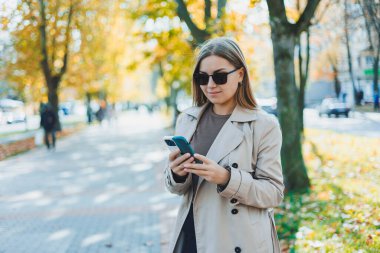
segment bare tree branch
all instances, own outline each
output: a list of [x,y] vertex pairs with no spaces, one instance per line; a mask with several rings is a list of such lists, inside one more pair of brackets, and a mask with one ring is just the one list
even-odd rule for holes
[[359,0],[359,5],[362,11],[365,23],[367,34],[371,50],[375,49],[374,48],[374,45],[372,39],[371,27],[370,23],[371,21],[369,17],[369,14],[364,7],[364,5],[363,0]]
[[205,14],[204,21],[207,27],[207,23],[208,24],[211,17],[211,0],[205,0]]
[[353,89],[354,93],[355,104],[359,106],[358,94],[358,90],[356,87],[352,63],[352,58],[350,42],[349,29],[348,27],[349,25],[348,3],[348,0],[344,0],[344,31],[346,47],[347,57],[347,62],[349,70],[349,74]]
[[60,4],[60,0],[57,0],[54,12],[54,21],[53,25],[54,35],[52,37],[52,48],[51,61],[50,61],[52,65],[51,65],[53,68],[54,70],[54,65],[56,53],[56,37],[55,35],[57,31],[58,15]]
[[312,19],[320,1],[321,0],[309,0],[304,10],[296,24],[296,34],[299,34],[307,29],[310,25],[311,19]]
[[[373,72],[373,90],[376,94],[379,90],[378,84],[379,74],[378,70],[379,66],[380,48],[380,15],[379,17],[380,11],[380,3],[375,0],[360,0],[359,3],[362,10],[366,26],[367,34],[372,51],[374,53]],[[372,27],[374,32],[375,30],[376,35],[373,39],[371,29]],[[375,102],[374,104],[374,109],[376,109]]]
[[178,15],[182,21],[184,21],[197,42],[198,43],[203,43],[209,35],[206,31],[198,28],[191,18],[186,5],[183,0],[176,0],[177,4],[177,11]]
[[227,0],[218,0],[217,11],[218,9],[217,14],[217,19],[221,19],[223,16],[225,12],[225,8],[226,6]]
[[375,1],[365,0],[364,1],[364,6],[369,15],[372,24],[375,28],[376,29],[378,34],[380,34],[380,24],[378,14],[376,8],[379,9],[379,3],[375,3]]
[[66,72],[68,59],[69,52],[70,34],[71,30],[70,27],[72,19],[73,11],[74,6],[72,1],[70,1],[70,5],[69,9],[67,25],[66,30],[66,36],[65,51],[63,59],[63,65],[58,75],[59,75],[60,79],[65,72]]

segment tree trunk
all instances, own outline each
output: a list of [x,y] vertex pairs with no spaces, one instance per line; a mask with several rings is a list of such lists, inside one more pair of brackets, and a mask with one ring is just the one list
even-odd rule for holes
[[351,81],[353,89],[353,93],[354,97],[355,105],[360,105],[359,97],[358,95],[358,91],[356,87],[353,73],[352,60],[350,42],[349,38],[348,23],[348,6],[347,0],[345,0],[345,4],[344,23],[344,28],[346,47],[347,55],[347,59],[349,71],[349,74]]
[[[373,79],[373,90],[374,94],[378,94],[379,92],[378,80],[379,78],[379,65],[380,47],[380,37],[379,35],[378,42],[379,40],[378,45],[375,52],[376,52],[376,56],[374,60],[373,67],[374,76]],[[374,109],[376,109],[375,106],[375,102],[374,105]]]
[[339,71],[337,65],[337,59],[335,54],[330,55],[329,53],[327,56],[327,57],[333,72],[334,80],[334,90],[337,98],[341,97],[340,96],[341,90],[341,84],[338,77],[339,75]]
[[341,86],[340,82],[338,78],[338,72],[337,67],[333,66],[332,65],[334,76],[334,88],[336,95],[337,98],[339,98],[341,90]]
[[91,124],[93,120],[93,114],[91,106],[91,103],[92,97],[90,92],[86,92],[86,107],[87,123],[90,124]]
[[[49,59],[48,46],[47,20],[46,15],[45,8],[46,8],[44,0],[38,0],[41,19],[39,27],[40,35],[40,47],[42,59],[41,59],[40,63],[45,79],[48,90],[48,100],[54,111],[56,115],[57,121],[55,127],[56,130],[60,131],[62,130],[59,118],[58,111],[59,100],[58,99],[58,89],[62,76],[65,74],[67,67],[69,51],[70,33],[70,25],[72,20],[73,12],[73,4],[74,3],[70,2],[66,31],[66,35],[65,48],[63,58],[63,65],[58,73],[54,73],[53,69],[50,65],[48,59]],[[52,48],[53,52],[52,54],[55,55],[54,50],[58,50],[56,48]]]
[[283,144],[281,154],[284,175],[285,177],[285,185],[288,191],[300,191],[308,189],[310,184],[305,165],[303,160],[300,128],[301,124],[299,114],[299,110],[297,98],[299,94],[295,80],[294,57],[295,44],[296,36],[290,28],[277,22],[271,22],[271,35],[273,46],[274,59],[276,83],[276,89],[278,101],[279,119],[283,134]]
[[309,189],[310,183],[305,165],[303,160],[302,151],[300,122],[298,102],[299,92],[296,85],[295,78],[294,58],[295,42],[302,32],[308,29],[320,0],[309,0],[298,20],[295,24],[289,23],[286,13],[285,1],[281,0],[272,0],[267,2],[269,12],[274,59],[279,119],[282,128],[283,136],[283,142],[281,156],[285,180],[285,184],[287,191],[303,191]]
[[[170,111],[170,107],[171,108],[173,109],[172,126],[174,128],[176,124],[177,119],[180,113],[177,107],[177,102],[178,88],[173,87],[173,82],[170,86],[170,93],[169,97],[165,100],[166,102],[168,111]],[[163,69],[161,61],[159,64],[158,62],[158,68],[160,77],[162,78],[165,83],[170,83],[164,79],[164,74]]]
[[308,77],[310,58],[310,34],[309,29],[307,29],[306,34],[306,60],[305,65],[304,67],[302,52],[302,48],[301,35],[299,36],[297,40],[299,49],[298,52],[299,66],[298,64],[299,70],[299,92],[298,103],[299,109],[300,125],[301,133],[305,132],[304,131],[304,119],[303,112],[305,105],[305,95],[306,85]]
[[59,101],[58,92],[59,79],[57,78],[52,78],[50,83],[47,83],[48,89],[48,101],[50,105],[51,105],[56,116],[57,120],[55,127],[55,130],[59,131],[63,130],[62,129],[59,117],[58,110]]
[[347,58],[349,73],[350,78],[353,89],[353,93],[355,104],[356,105],[360,105],[359,97],[358,95],[358,91],[355,84],[355,79],[354,79],[352,63],[351,49],[350,45],[348,32],[346,28],[345,30],[346,45],[347,57]]
[[[379,18],[377,14],[378,10],[378,4],[374,1],[369,1],[363,0],[365,1],[359,1],[359,4],[362,10],[366,27],[367,35],[370,46],[371,51],[376,55],[374,59],[373,66],[373,87],[374,99],[376,99],[376,96],[374,95],[379,93],[378,78],[379,74],[378,73],[379,64],[380,42],[380,33]],[[371,29],[372,27],[377,34],[377,46],[372,39],[372,34]],[[377,101],[374,101],[374,110],[377,110]]]
[[173,129],[175,127],[177,119],[180,113],[178,109],[177,101],[178,89],[173,87],[173,85],[171,85],[170,88],[170,103],[173,110],[172,125]]

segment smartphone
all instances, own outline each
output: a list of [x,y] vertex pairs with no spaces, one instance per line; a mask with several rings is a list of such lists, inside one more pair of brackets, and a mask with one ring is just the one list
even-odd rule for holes
[[[173,136],[172,139],[175,143],[178,148],[180,149],[181,155],[183,155],[187,153],[190,153],[191,156],[194,156],[195,153],[193,149],[186,139],[185,137],[181,136]],[[198,163],[203,163],[197,159],[195,159],[195,162]]]
[[168,148],[171,152],[177,149],[176,143],[171,139],[175,136],[164,136],[163,139],[166,144]]
[[172,139],[175,143],[178,148],[180,149],[181,155],[183,155],[189,152],[192,157],[194,154],[194,152],[191,146],[186,139],[182,136],[173,136]]

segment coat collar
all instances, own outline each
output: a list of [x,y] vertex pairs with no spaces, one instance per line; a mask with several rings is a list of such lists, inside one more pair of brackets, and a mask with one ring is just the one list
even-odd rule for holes
[[[233,111],[229,120],[225,123],[216,137],[209,150],[206,156],[207,157],[218,163],[219,161],[233,150],[243,141],[244,137],[244,132],[233,122],[248,122],[253,121],[257,119],[257,110],[253,110],[245,109],[237,105]],[[200,117],[204,112],[210,103],[210,101],[204,105],[200,107],[190,107],[183,112],[193,117],[193,120],[187,126],[183,133],[185,137],[189,140],[193,135]],[[200,177],[197,188],[199,188],[204,180],[204,178]]]
[[[253,121],[257,119],[257,111],[243,108],[241,106],[237,105],[236,105],[229,120],[232,122],[246,122]],[[207,102],[207,103],[200,107],[191,107],[183,111],[185,113],[193,117],[198,120],[210,103],[211,102]]]

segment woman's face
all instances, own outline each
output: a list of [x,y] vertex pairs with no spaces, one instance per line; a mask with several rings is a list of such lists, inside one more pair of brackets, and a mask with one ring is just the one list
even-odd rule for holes
[[[226,83],[218,86],[210,76],[207,85],[200,85],[201,89],[210,102],[216,105],[226,105],[234,102],[234,96],[236,92],[238,87],[238,83],[243,80],[244,72],[242,68],[232,73],[228,74]],[[236,69],[229,61],[219,56],[212,55],[205,58],[200,62],[199,71],[201,73],[205,73],[209,75],[216,73],[226,73],[232,71]]]

